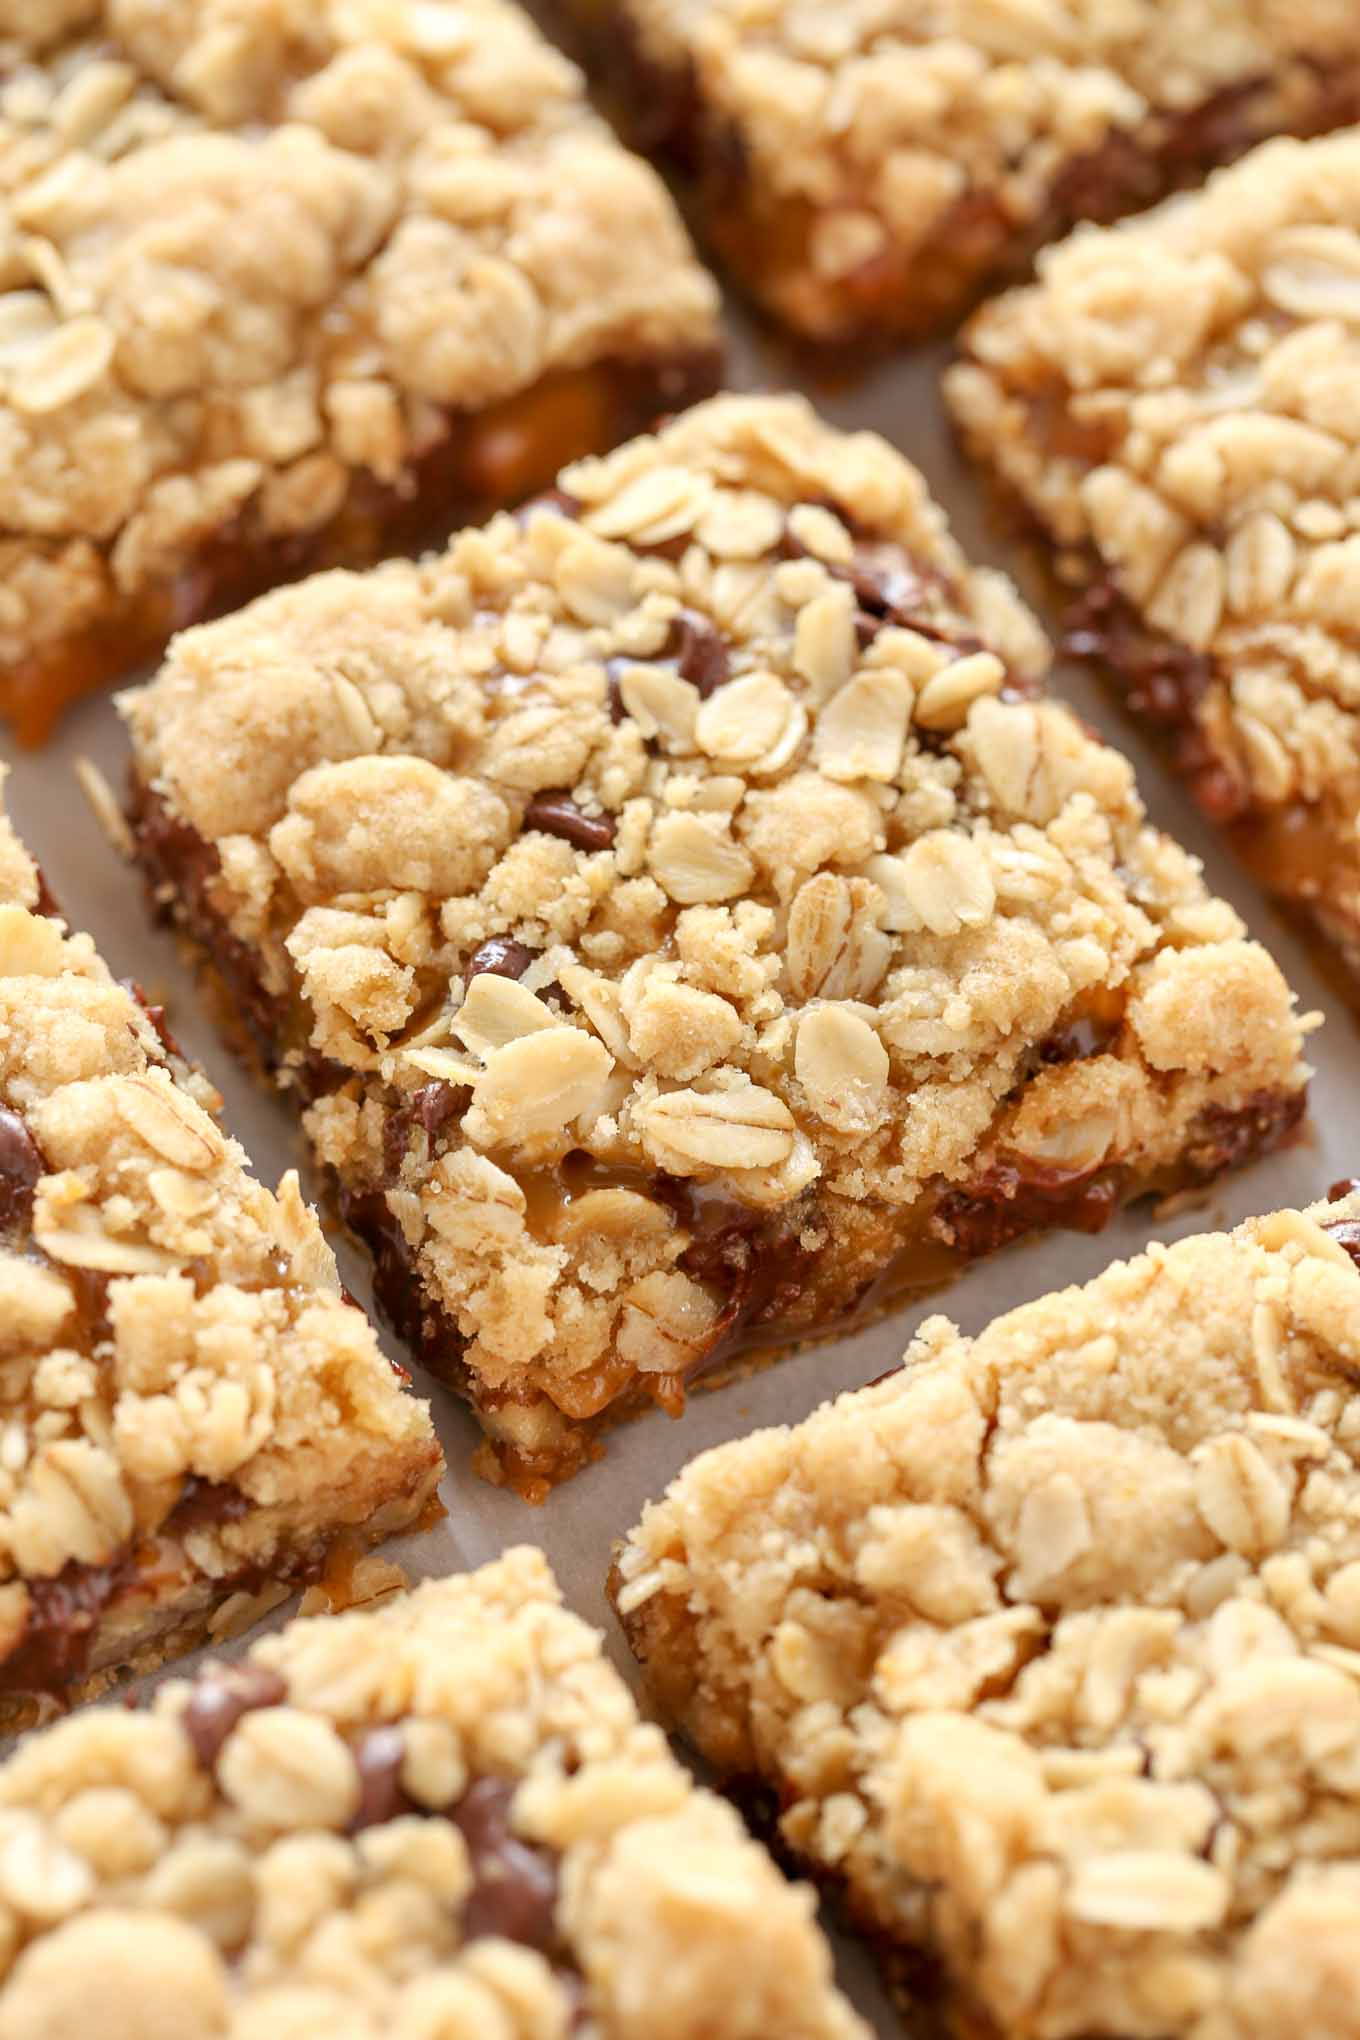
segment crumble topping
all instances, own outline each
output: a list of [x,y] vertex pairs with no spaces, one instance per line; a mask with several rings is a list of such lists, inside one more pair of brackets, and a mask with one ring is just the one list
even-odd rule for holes
[[788,1885],[724,1804],[694,1787],[654,1727],[643,1725],[592,1631],[561,1607],[543,1556],[522,1548],[471,1576],[432,1582],[374,1612],[299,1622],[257,1645],[247,1661],[161,1687],[147,1713],[93,1709],[31,1739],[0,1769],[0,2036],[29,2040],[105,2026],[120,2040],[295,2040],[331,2030],[349,2040],[704,2040],[867,2040],[866,2030],[835,1989],[810,1889]]
[[[658,1193],[660,1178],[786,1223],[805,1248],[840,1241],[840,1282],[869,1277],[867,1227],[898,1227],[1002,1150],[1039,1171],[1174,1165],[1208,1109],[1298,1092],[1300,1031],[1280,975],[1180,849],[1145,826],[1128,764],[1035,690],[1047,653],[1037,627],[1002,577],[966,566],[918,474],[876,437],[832,433],[797,399],[726,398],[563,478],[558,496],[460,535],[441,559],[315,579],[178,639],[158,680],[122,698],[145,787],[217,857],[204,889],[276,1004],[273,1050],[309,1095],[312,1139],[347,1184],[378,1188],[487,1389],[531,1389],[579,1416],[609,1399],[595,1370],[614,1355],[645,1375],[681,1374],[712,1346],[728,1297],[678,1264],[693,1236]],[[1099,1007],[1110,1021],[1097,1056],[1043,1058],[1052,1031]],[[560,1173],[571,1156],[592,1166],[573,1188]]]
[[[972,228],[968,202],[993,207],[1016,236],[1046,217],[1064,172],[1095,156],[1111,135],[1129,137],[1152,157],[1169,122],[1236,94],[1249,120],[1251,93],[1267,88],[1278,97],[1280,123],[1288,126],[1293,96],[1303,108],[1327,71],[1360,57],[1360,34],[1346,0],[1303,0],[1263,6],[1232,0],[1047,0],[1022,6],[981,4],[975,0],[844,0],[832,9],[811,0],[628,0],[626,10],[644,54],[663,67],[692,67],[706,122],[735,136],[750,179],[763,190],[808,209],[809,291],[858,282],[886,252],[909,254],[930,244],[951,221],[965,238]],[[592,0],[573,0],[588,21],[600,12]],[[801,308],[812,318],[816,300],[810,294]]]
[[716,301],[659,180],[618,146],[586,107],[577,72],[504,0],[407,0],[357,9],[340,0],[218,0],[166,6],[159,0],[102,0],[102,4],[7,12],[0,56],[0,465],[9,533],[0,554],[0,660],[88,624],[109,601],[179,572],[206,538],[244,519],[275,549],[329,521],[357,479],[409,490],[414,463],[446,435],[448,410],[475,411],[570,367],[711,345]]
[[1260,2040],[1289,2031],[1344,2040],[1356,2032],[1352,1957],[1360,1910],[1355,1864],[1360,1720],[1360,1421],[1352,1386],[1360,1340],[1360,1195],[1163,1247],[1005,1316],[970,1340],[941,1317],[923,1326],[898,1373],[825,1407],[804,1423],[731,1442],[694,1460],[624,1545],[616,1600],[664,1710],[728,1776],[758,1773],[779,1787],[782,1836],[798,1855],[845,1882],[870,1932],[942,1954],[956,1989],[1015,2040],[1072,2040],[1086,2034]]
[[1020,496],[1083,575],[1100,572],[1155,633],[1199,659],[1189,706],[1220,771],[1212,802],[1220,814],[1320,803],[1338,854],[1338,905],[1360,910],[1360,881],[1354,875],[1360,662],[1352,642],[1360,476],[1360,414],[1354,398],[1360,282],[1360,139],[1351,134],[1312,143],[1272,142],[1204,190],[1117,230],[1080,232],[1041,260],[1039,283],[992,304],[967,329],[968,359],[946,379],[952,406],[969,442]]
[[51,1594],[92,1584],[89,1573],[144,1552],[149,1579],[186,1564],[230,1593],[234,1577],[364,1515],[431,1486],[440,1461],[425,1405],[402,1392],[363,1315],[342,1300],[334,1258],[291,1172],[273,1197],[247,1174],[244,1153],[211,1116],[217,1096],[158,1033],[159,1012],[111,976],[89,940],[39,909],[39,874],[0,815],[0,1686],[7,1657],[62,1614]]

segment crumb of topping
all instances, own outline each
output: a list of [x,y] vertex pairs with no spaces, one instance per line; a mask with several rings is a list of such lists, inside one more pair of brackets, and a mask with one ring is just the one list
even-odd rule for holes
[[941,1317],[924,1324],[897,1373],[826,1406],[801,1425],[731,1442],[694,1460],[624,1543],[614,1582],[617,1604],[663,1711],[728,1778],[761,1777],[779,1793],[781,1837],[797,1857],[848,1888],[858,1918],[886,1947],[923,1947],[942,1960],[961,2001],[1016,2040],[1173,2035],[1182,2040],[1259,2040],[1293,2029],[1315,2040],[1350,2040],[1356,2029],[1345,1951],[1360,1926],[1360,1889],[1351,1860],[1360,1805],[1360,1541],[1354,1372],[1360,1341],[1360,1195],[1162,1247],[1000,1318],[971,1340]]

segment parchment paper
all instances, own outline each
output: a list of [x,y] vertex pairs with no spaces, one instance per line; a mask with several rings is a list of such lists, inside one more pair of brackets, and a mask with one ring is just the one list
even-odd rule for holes
[[[518,1541],[545,1547],[571,1606],[605,1632],[614,1659],[633,1677],[602,1592],[612,1543],[690,1457],[703,1448],[766,1424],[799,1420],[830,1395],[869,1380],[894,1364],[922,1316],[943,1308],[970,1332],[998,1313],[1055,1287],[1083,1280],[1149,1241],[1233,1224],[1251,1213],[1313,1200],[1336,1178],[1360,1171],[1356,1023],[1281,920],[1219,844],[1174,780],[1099,685],[1084,673],[1062,670],[1056,688],[1133,759],[1151,816],[1203,859],[1212,888],[1228,897],[1282,965],[1305,1010],[1320,1009],[1327,1022],[1311,1043],[1315,1072],[1311,1127],[1297,1146],[1229,1179],[1190,1209],[1169,1217],[1140,1206],[1094,1238],[1062,1233],[1013,1248],[972,1270],[947,1291],[849,1338],[808,1348],[725,1390],[696,1397],[681,1422],[649,1415],[612,1434],[605,1459],[535,1509],[473,1477],[468,1462],[477,1437],[471,1419],[446,1390],[425,1380],[451,1468],[441,1491],[449,1514],[434,1530],[387,1547],[414,1579],[473,1567]],[[0,751],[14,766],[8,787],[9,811],[73,925],[91,932],[114,972],[137,978],[152,999],[163,1000],[184,1051],[203,1062],[225,1098],[225,1120],[269,1183],[298,1164],[313,1195],[317,1190],[289,1104],[273,1096],[225,1050],[171,935],[150,925],[136,875],[121,864],[77,790],[72,761],[86,754],[121,791],[127,750],[111,699],[96,698],[70,715],[47,750],[22,754],[0,736]],[[922,468],[971,556],[1008,567],[1043,614],[1043,599],[1020,558],[986,527],[981,489],[953,448],[937,393],[942,350],[882,365],[852,387],[815,389],[784,351],[733,313],[733,383],[774,388],[800,382],[836,424],[880,430]],[[884,2037],[902,2033],[861,1951],[837,1936],[837,1955],[846,1989]],[[364,1258],[337,1240],[345,1281],[366,1305],[371,1291]]]

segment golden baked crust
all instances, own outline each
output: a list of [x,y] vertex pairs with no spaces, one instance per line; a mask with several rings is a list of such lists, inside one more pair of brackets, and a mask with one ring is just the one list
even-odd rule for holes
[[801,332],[829,341],[864,333],[917,334],[953,321],[992,273],[1019,271],[1032,248],[1076,218],[1130,211],[1271,133],[1316,131],[1360,112],[1360,22],[1346,0],[1026,0],[1024,5],[975,0],[606,0],[558,0],[559,9],[583,29],[602,72],[619,79],[621,119],[645,138],[670,144],[700,173],[703,224],[741,281]]
[[1360,953],[1360,853],[1354,824],[1360,793],[1360,657],[1355,648],[1360,419],[1356,303],[1360,295],[1360,135],[1303,144],[1277,141],[1214,180],[1205,192],[1114,231],[1081,233],[1043,259],[1038,283],[986,307],[966,332],[967,359],[947,376],[948,397],[967,443],[1025,504],[1079,578],[1098,581],[1101,598],[1082,619],[1083,640],[1114,669],[1139,706],[1179,730],[1181,758],[1203,803],[1218,819],[1243,821],[1238,838],[1264,882],[1308,903],[1353,959]]
[[[466,1387],[505,1453],[570,1471],[596,1418],[641,1393],[670,1405],[745,1317],[783,1331],[826,1329],[908,1250],[903,1281],[1039,1223],[1099,1224],[1120,1195],[1220,1168],[1280,1136],[1302,1107],[1301,1031],[1280,973],[1174,844],[1146,827],[1128,764],[1034,691],[1048,655],[1037,627],[1002,576],[967,567],[916,471],[876,437],[834,433],[799,400],[728,397],[693,410],[658,435],[567,471],[553,500],[461,535],[440,559],[307,582],[178,639],[155,683],[123,698],[140,786],[134,824],[161,899],[193,926],[257,1020],[267,1053],[310,1101],[309,1132],[390,1265],[405,1254],[406,1331]],[[422,1313],[447,1326],[441,1354]]]
[[972,1340],[939,1317],[923,1326],[898,1373],[824,1407],[803,1424],[734,1441],[694,1460],[624,1544],[615,1578],[616,1601],[660,1709],[727,1778],[761,1777],[780,1797],[779,1834],[796,1856],[847,1889],[854,1911],[885,1948],[922,1947],[939,1957],[961,2002],[1010,2040],[1279,2040],[1354,2040],[1360,1813],[1360,1411],[1353,1389],[1360,1350],[1360,1194],[1303,1214],[1287,1211],[1147,1254],[999,1318]]
[[7,519],[0,559],[0,668],[16,668],[115,615],[135,631],[139,600],[165,609],[162,631],[202,610],[191,577],[213,546],[268,557],[274,578],[344,516],[382,526],[452,434],[447,491],[491,504],[515,493],[514,444],[473,443],[469,418],[542,390],[563,392],[561,410],[505,411],[502,442],[539,432],[549,447],[540,475],[608,432],[607,366],[655,364],[654,403],[665,403],[667,364],[714,346],[716,299],[660,182],[588,112],[575,71],[507,0],[397,0],[365,8],[324,0],[103,0],[7,22],[0,52],[0,479]]
[[33,1713],[30,1695],[70,1701],[133,1660],[144,1667],[283,1598],[287,1581],[316,1567],[345,1527],[374,1536],[412,1524],[432,1491],[442,1464],[426,1406],[403,1391],[361,1313],[342,1299],[333,1257],[291,1173],[275,1198],[247,1175],[243,1151],[217,1127],[212,1088],[163,1041],[136,992],[114,981],[89,941],[39,909],[39,876],[0,815],[0,1719]]
[[236,1663],[161,1688],[146,1713],[95,1709],[31,1738],[0,1770],[0,2040],[49,2040],[98,2030],[121,2040],[480,2040],[865,2040],[867,2030],[835,1988],[810,1889],[788,1885],[724,1804],[694,1786],[654,1727],[642,1724],[596,1633],[562,1608],[543,1556],[521,1548],[470,1576],[435,1581],[373,1612],[295,1623]]

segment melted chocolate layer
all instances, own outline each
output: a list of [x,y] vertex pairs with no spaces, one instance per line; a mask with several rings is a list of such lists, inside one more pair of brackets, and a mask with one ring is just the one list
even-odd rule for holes
[[1235,820],[1251,804],[1248,786],[1211,746],[1200,723],[1199,707],[1213,679],[1213,660],[1153,630],[1107,577],[1093,581],[1067,614],[1062,650],[1069,656],[1097,666],[1114,678],[1133,712],[1170,735],[1175,766],[1187,779],[1197,803],[1218,823]]
[[[752,1346],[774,1351],[800,1337],[832,1333],[936,1287],[964,1263],[1039,1227],[1099,1231],[1127,1198],[1203,1182],[1284,1140],[1303,1116],[1305,1096],[1260,1094],[1235,1113],[1211,1108],[1194,1132],[1183,1166],[1155,1185],[1142,1184],[1124,1167],[1072,1172],[1000,1155],[967,1186],[941,1187],[924,1238],[904,1242],[898,1257],[848,1270],[836,1265],[836,1247],[804,1247],[802,1236],[817,1217],[814,1199],[771,1217],[710,1188],[659,1174],[638,1184],[669,1209],[691,1237],[679,1265],[718,1293],[722,1306],[706,1350],[681,1373],[626,1380],[604,1407],[578,1421],[551,1468],[499,1447],[502,1466],[539,1495],[542,1475],[560,1478],[591,1455],[593,1433],[650,1400],[679,1415],[688,1389]],[[464,1363],[464,1336],[423,1284],[416,1255],[385,1196],[414,1137],[434,1144],[467,1106],[467,1089],[436,1081],[393,1103],[385,1131],[383,1182],[339,1185],[340,1214],[373,1255],[375,1300],[388,1323],[422,1366],[490,1414],[497,1399],[483,1396]],[[131,814],[142,860],[203,950],[224,975],[254,968],[249,951],[225,934],[201,876],[210,868],[200,839],[145,792],[137,791]],[[1060,1062],[1103,1051],[1118,1032],[1118,1017],[1095,1015],[1075,1021],[1040,1046],[1039,1061]],[[272,1014],[277,1032],[262,1042],[266,1062],[280,1061],[282,1039],[302,1031],[295,1015],[252,981],[241,992],[261,1020]],[[313,1064],[303,1089],[330,1089],[326,1066]]]
[[106,1608],[132,1577],[132,1561],[120,1559],[106,1565],[85,1565],[72,1560],[53,1578],[28,1582],[29,1604],[24,1634],[15,1649],[0,1664],[0,1692],[57,1695],[84,1676],[87,1669],[94,1636]]

